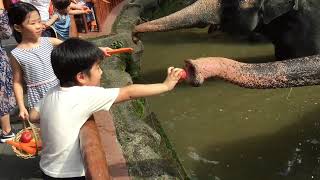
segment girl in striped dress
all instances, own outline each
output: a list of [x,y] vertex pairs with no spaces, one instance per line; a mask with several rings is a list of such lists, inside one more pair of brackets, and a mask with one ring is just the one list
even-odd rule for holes
[[33,5],[22,2],[18,2],[10,7],[8,11],[9,19],[10,24],[13,26],[14,30],[13,34],[18,43],[17,47],[11,51],[12,57],[10,58],[13,71],[13,87],[17,103],[20,111],[19,116],[21,119],[25,120],[29,118],[28,111],[24,104],[23,91],[24,89],[23,82],[26,84],[28,108],[33,108],[38,101],[44,96],[49,89],[59,85],[59,82],[53,71],[51,63],[51,52],[54,46],[60,44],[62,41],[56,38],[40,37],[44,27],[41,22],[40,15],[38,11]]

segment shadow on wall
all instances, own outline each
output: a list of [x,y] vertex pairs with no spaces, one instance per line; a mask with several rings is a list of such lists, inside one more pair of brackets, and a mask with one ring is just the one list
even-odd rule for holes
[[[303,180],[319,179],[320,171],[319,158],[320,140],[319,126],[320,108],[313,112],[310,112],[301,117],[299,123],[293,124],[278,131],[277,133],[266,136],[253,137],[229,144],[225,144],[213,145],[199,153],[208,155],[207,159],[214,160],[220,163],[218,164],[199,164],[194,173],[199,176],[199,179],[208,179],[208,171],[214,177],[226,180],[240,179],[246,180],[250,179],[254,180],[258,179],[263,180]],[[214,137],[214,132],[211,133]]]

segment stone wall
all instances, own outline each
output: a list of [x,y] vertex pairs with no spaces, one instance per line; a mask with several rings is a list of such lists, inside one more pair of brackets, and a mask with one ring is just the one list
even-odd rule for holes
[[[121,146],[128,165],[129,175],[135,179],[188,179],[188,178],[177,156],[154,113],[150,111],[146,99],[143,98],[117,104],[112,107],[111,112],[114,117],[118,140]],[[134,48],[134,54],[127,54],[115,55],[109,58],[106,58],[102,64],[102,68],[104,72],[102,83],[102,87],[121,87],[127,85],[132,84],[134,79],[140,77],[140,68],[141,56],[143,52],[143,45],[141,41],[133,42],[132,33],[132,29],[140,20],[140,16],[143,11],[148,9],[143,7],[153,7],[152,3],[157,4],[158,0],[138,0],[134,1],[130,1],[124,8],[113,25],[112,32],[110,35],[91,40],[99,46],[106,46],[115,48],[124,47],[130,47]]]

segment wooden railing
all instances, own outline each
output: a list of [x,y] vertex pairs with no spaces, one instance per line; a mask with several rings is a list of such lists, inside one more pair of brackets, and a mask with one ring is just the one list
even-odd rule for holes
[[[106,22],[108,16],[111,12],[113,8],[114,8],[124,0],[93,0],[94,8],[93,8],[95,16],[96,21],[94,22],[97,26],[97,28],[92,31],[93,29],[87,25],[86,16],[87,15],[74,16],[76,17],[72,20],[75,21],[76,18],[76,22],[74,22],[73,21],[71,26],[75,26],[77,21],[77,25],[78,29],[76,27],[72,27],[71,36],[74,37],[80,35],[77,33],[82,33],[89,34],[91,33],[96,34],[99,32],[98,34],[105,35],[106,33],[104,32],[105,30],[104,26]],[[84,24],[79,24],[79,22],[81,22]],[[79,27],[83,27],[80,30]]]
[[[79,15],[81,16],[76,18],[81,18],[81,21],[77,20],[77,22],[83,22],[82,26],[84,26],[84,31],[80,30],[82,29],[77,29],[76,22],[74,18],[72,16],[71,21],[71,27],[70,36],[73,37],[78,37],[79,33],[83,33],[88,34],[92,33],[95,34],[104,35],[106,34],[104,26],[106,22],[107,18],[107,17],[111,12],[113,8],[114,8],[124,0],[92,0],[94,5],[94,12],[96,19],[97,31],[93,32],[92,32],[90,27],[87,26],[86,16],[84,15]],[[14,3],[20,0],[4,0],[4,4],[6,9],[13,3]],[[78,23],[78,27],[82,25]]]

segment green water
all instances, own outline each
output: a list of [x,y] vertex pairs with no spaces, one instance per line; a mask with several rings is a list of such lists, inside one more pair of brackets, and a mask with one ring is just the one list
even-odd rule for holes
[[[158,96],[148,98],[152,109],[158,116],[185,169],[192,179],[239,180],[248,180],[319,179],[318,172],[318,163],[320,143],[319,127],[320,107],[320,86],[310,87],[264,90],[245,89],[220,80],[207,80],[201,87],[192,87],[187,84],[182,83],[177,86],[174,91]],[[145,48],[142,65],[144,82],[149,83],[161,82],[165,77],[166,67],[171,66],[182,67],[185,59],[210,56],[222,56],[248,62],[264,62],[273,59],[273,45],[266,43],[250,43],[244,39],[234,38],[221,34],[208,34],[202,30],[190,30],[186,31],[144,34],[142,38]]]

